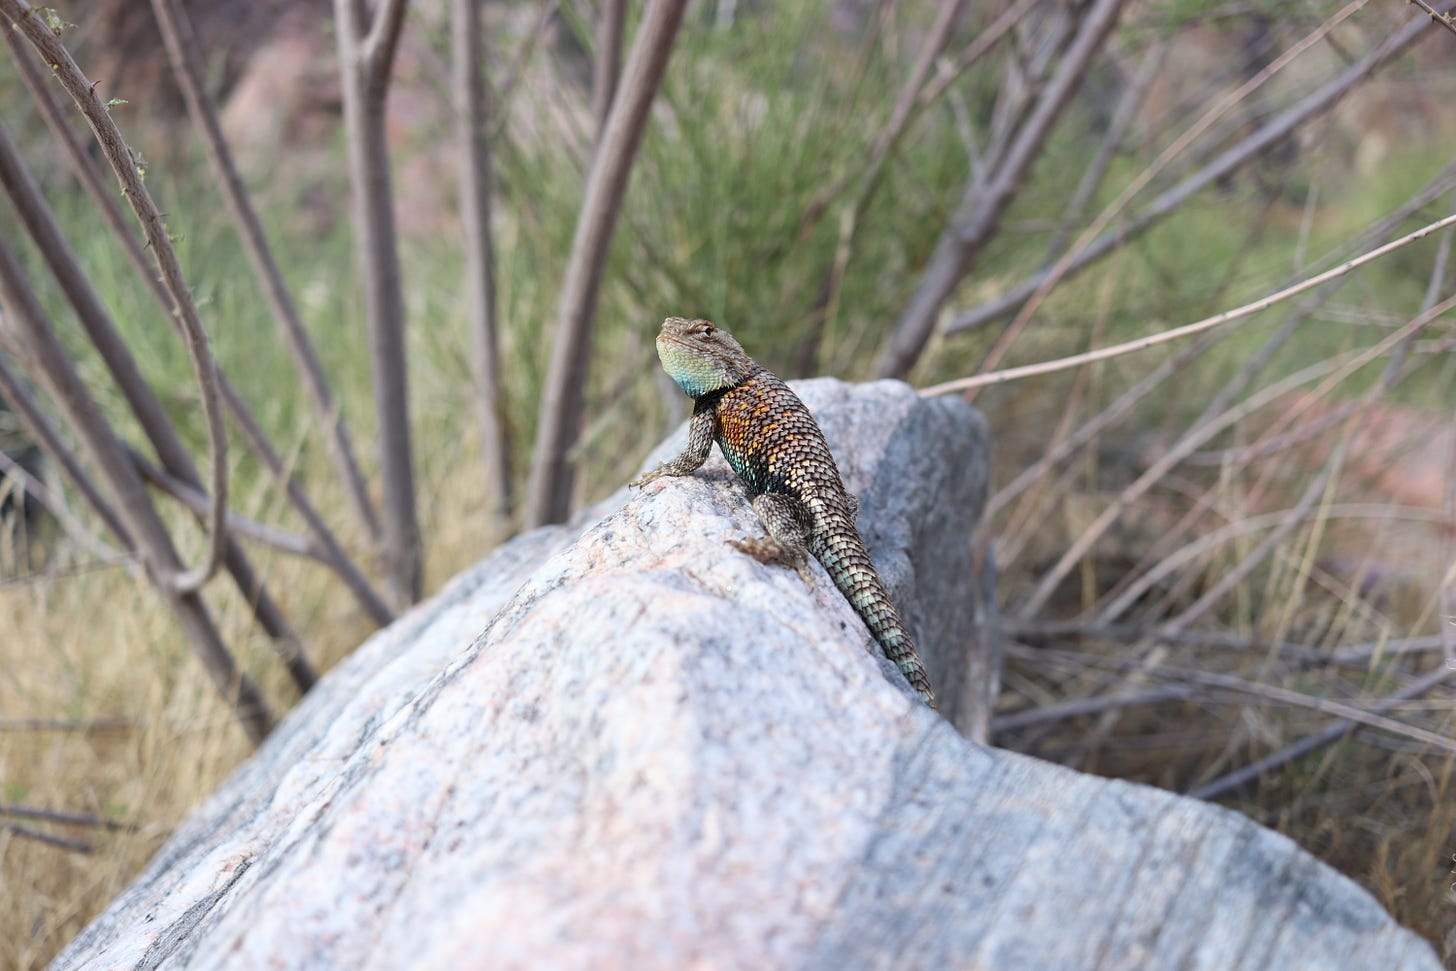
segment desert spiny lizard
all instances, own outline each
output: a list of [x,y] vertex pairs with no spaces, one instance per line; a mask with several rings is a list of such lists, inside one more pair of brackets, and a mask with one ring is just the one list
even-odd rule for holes
[[714,440],[751,494],[753,507],[769,535],[731,542],[733,546],[763,562],[781,562],[794,567],[810,583],[806,557],[814,555],[865,623],[887,657],[895,663],[918,694],[933,709],[936,703],[923,664],[873,565],[855,524],[857,500],[847,492],[822,432],[801,400],[782,380],[752,359],[728,332],[704,319],[665,318],[655,344],[665,371],[695,401],[687,448],[678,456],[630,484],[641,487],[662,476],[688,476],[704,464]]

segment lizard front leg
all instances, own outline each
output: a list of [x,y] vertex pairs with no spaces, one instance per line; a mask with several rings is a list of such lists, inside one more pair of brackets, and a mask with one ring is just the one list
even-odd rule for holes
[[689,440],[685,450],[675,458],[630,482],[628,487],[641,487],[663,476],[683,476],[690,475],[703,465],[708,456],[714,434],[714,421],[712,411],[705,408],[696,411],[691,418],[689,428]]
[[764,537],[729,540],[730,545],[764,563],[778,562],[794,567],[807,584],[814,586],[813,574],[808,570],[809,543],[812,527],[812,521],[808,508],[800,501],[790,496],[777,493],[765,493],[753,497],[752,506],[769,534]]

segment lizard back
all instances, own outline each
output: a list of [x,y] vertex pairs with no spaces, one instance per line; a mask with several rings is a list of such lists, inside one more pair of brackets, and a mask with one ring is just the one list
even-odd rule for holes
[[779,377],[758,365],[742,383],[723,392],[710,406],[714,409],[715,437],[723,454],[753,495],[770,492],[786,494],[807,504],[814,513],[831,511],[826,507],[848,506],[847,495],[839,471],[821,431],[802,401]]

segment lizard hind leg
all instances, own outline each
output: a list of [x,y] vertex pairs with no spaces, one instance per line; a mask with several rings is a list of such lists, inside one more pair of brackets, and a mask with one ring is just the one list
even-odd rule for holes
[[753,498],[753,508],[767,531],[768,536],[729,541],[730,545],[764,563],[781,563],[793,567],[810,587],[815,582],[808,566],[810,552],[809,541],[811,530],[809,513],[803,503],[792,497],[777,493],[764,493]]

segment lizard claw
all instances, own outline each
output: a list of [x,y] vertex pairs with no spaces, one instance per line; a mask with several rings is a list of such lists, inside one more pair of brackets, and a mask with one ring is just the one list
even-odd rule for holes
[[663,474],[660,469],[657,469],[642,475],[635,479],[630,481],[627,485],[629,489],[634,488],[642,488],[658,478]]

